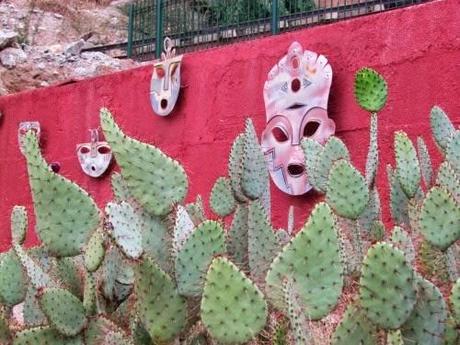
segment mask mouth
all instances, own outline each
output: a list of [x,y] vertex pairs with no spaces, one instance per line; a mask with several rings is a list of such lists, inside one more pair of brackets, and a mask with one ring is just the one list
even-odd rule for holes
[[295,163],[293,164],[289,164],[287,168],[287,170],[290,176],[293,177],[298,177],[302,176],[305,172],[305,167],[303,164],[299,164]]
[[163,110],[167,108],[168,104],[168,101],[166,99],[162,99],[160,103],[160,105]]

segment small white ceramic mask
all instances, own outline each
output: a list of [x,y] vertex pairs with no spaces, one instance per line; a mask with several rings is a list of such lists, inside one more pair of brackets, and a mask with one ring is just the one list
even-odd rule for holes
[[332,80],[332,70],[326,58],[313,52],[303,49],[299,42],[293,42],[289,48],[288,53],[270,71],[264,86],[264,96],[267,124],[262,134],[261,144],[267,161],[271,177],[276,186],[285,193],[292,195],[302,195],[311,189],[306,172],[303,152],[300,144],[303,137],[312,138],[323,144],[335,131],[335,122],[328,117],[327,108],[330,87]]
[[166,116],[170,114],[174,107],[178,98],[180,87],[180,68],[183,55],[176,56],[171,39],[165,37],[164,46],[164,52],[163,52],[160,60],[154,63],[154,68],[151,80],[150,94],[151,104],[154,111],[157,115]]
[[107,142],[99,142],[98,129],[91,129],[91,142],[87,143],[78,144],[76,149],[79,162],[83,171],[88,175],[95,178],[101,176],[107,169],[111,161],[112,157],[112,151],[110,147]]

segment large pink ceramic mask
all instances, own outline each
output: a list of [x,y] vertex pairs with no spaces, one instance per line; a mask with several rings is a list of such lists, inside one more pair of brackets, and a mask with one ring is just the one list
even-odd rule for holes
[[329,93],[332,80],[332,70],[326,58],[313,52],[303,49],[299,42],[293,42],[289,48],[288,53],[270,71],[264,86],[264,97],[266,113],[267,125],[262,134],[262,147],[268,164],[271,177],[276,186],[284,192],[291,195],[301,195],[311,190],[304,164],[304,155],[300,145],[302,138],[309,137],[323,144],[335,131],[335,123],[328,117],[327,108]]
[[164,47],[165,51],[159,61],[155,63],[151,81],[150,94],[151,104],[154,111],[157,115],[166,116],[171,113],[177,101],[180,89],[180,70],[182,58],[182,55],[176,57],[172,42],[169,38],[166,38],[164,42]]

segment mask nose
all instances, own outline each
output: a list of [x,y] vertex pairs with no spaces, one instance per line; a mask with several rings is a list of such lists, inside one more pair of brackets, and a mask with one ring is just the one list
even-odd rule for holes
[[293,164],[289,164],[287,169],[290,176],[294,177],[298,177],[304,174],[305,172],[305,167],[303,164],[291,163]]

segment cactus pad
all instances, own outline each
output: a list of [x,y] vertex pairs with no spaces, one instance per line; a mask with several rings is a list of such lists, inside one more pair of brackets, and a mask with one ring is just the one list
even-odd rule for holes
[[264,155],[258,142],[254,126],[251,119],[247,119],[246,123],[243,148],[244,158],[242,162],[241,187],[244,194],[248,197],[252,199],[260,198],[265,191],[268,178],[268,170],[266,164]]
[[58,288],[50,288],[44,290],[39,297],[39,302],[43,312],[47,317],[51,325],[60,333],[65,336],[74,336],[80,333],[82,329],[86,326],[86,321],[85,310],[82,302],[67,290]]
[[0,307],[0,344],[10,344],[11,338],[11,336],[5,311]]
[[438,106],[434,106],[431,111],[430,120],[433,136],[439,148],[444,152],[447,148],[450,138],[454,135],[455,129],[452,123],[449,119],[446,113]]
[[332,337],[332,345],[349,345],[353,344],[370,345],[377,345],[377,334],[375,326],[369,321],[364,313],[357,304],[350,304],[347,308],[342,320],[336,328]]
[[293,283],[291,279],[288,278],[283,284],[284,297],[285,303],[287,307],[287,315],[289,319],[293,337],[295,345],[303,345],[312,343],[311,335],[309,331],[309,324],[306,316],[304,311],[304,307],[300,296],[296,290]]
[[387,165],[387,169],[388,183],[390,187],[390,199],[391,213],[396,223],[402,223],[409,224],[408,208],[408,204],[409,200],[403,190],[397,177],[396,173],[390,165]]
[[99,231],[95,231],[91,237],[86,247],[84,255],[84,260],[86,269],[90,272],[94,272],[98,269],[104,258],[105,252],[104,241],[102,235]]
[[452,313],[455,320],[458,325],[460,325],[460,277],[453,286],[452,289],[450,297],[450,302],[452,309]]
[[342,291],[343,281],[341,260],[335,218],[327,203],[320,203],[314,209],[307,223],[302,229],[283,249],[272,263],[266,278],[266,288],[268,296],[276,307],[286,311],[286,305],[284,304],[282,287],[284,279],[292,279],[295,288],[301,298],[310,319],[315,320],[322,318],[335,306]]
[[303,138],[301,144],[305,158],[305,167],[308,178],[309,183],[315,190],[322,191],[319,179],[319,170],[317,166],[319,158],[323,150],[323,146],[315,140],[310,138]]
[[207,274],[203,294],[201,305],[201,316],[203,323],[208,330],[212,337],[222,344],[239,344],[247,342],[259,333],[265,325],[267,317],[267,305],[260,290],[232,263],[227,259],[220,257],[213,260]]
[[124,180],[120,173],[116,172],[114,172],[111,176],[111,181],[112,191],[116,201],[118,202],[130,200],[132,197]]
[[121,173],[131,193],[144,208],[155,215],[165,215],[170,211],[173,204],[182,201],[186,194],[188,185],[187,176],[182,166],[176,161],[167,156],[159,149],[151,145],[143,143],[127,136],[120,129],[107,109],[103,108],[101,111],[101,126],[104,132],[106,140],[108,141],[112,149],[118,164],[121,168]]
[[119,204],[113,203],[108,203],[105,209],[108,219],[112,226],[110,232],[116,243],[121,250],[128,258],[137,259],[142,255],[143,251],[142,241],[141,222],[138,215],[133,208],[128,202],[123,201]]
[[28,224],[28,220],[26,208],[23,206],[14,206],[11,215],[11,223],[12,239],[13,243],[18,243],[16,244],[22,245],[25,239]]
[[252,278],[258,282],[262,282],[268,269],[270,264],[279,251],[280,246],[269,221],[265,211],[259,200],[255,200],[249,205],[248,220],[248,250],[249,266]]
[[232,188],[236,199],[241,202],[245,202],[247,199],[242,190],[241,184],[242,174],[242,164],[244,155],[245,135],[244,133],[240,133],[235,139],[232,145],[229,157],[228,167],[228,171]]
[[10,250],[9,252],[0,254],[0,304],[4,304],[9,306],[13,306],[23,301],[26,295],[27,289],[27,278],[20,261],[18,257],[14,251]]
[[193,232],[177,255],[175,264],[176,270],[176,278],[179,292],[183,295],[188,296],[200,296],[203,288],[204,279],[208,268],[214,256],[225,252],[225,234],[220,224],[214,221],[206,221],[197,227],[197,229]]
[[446,151],[446,158],[457,172],[458,173],[460,173],[460,130],[457,130],[449,141]]
[[417,280],[418,287],[417,302],[411,315],[401,328],[401,332],[404,344],[435,345],[441,345],[445,327],[445,323],[447,316],[447,308],[442,295],[438,288],[428,281],[420,277]]
[[327,141],[320,155],[317,159],[316,164],[316,188],[321,192],[326,192],[329,178],[330,171],[332,167],[334,162],[340,159],[350,161],[348,149],[341,139],[331,136]]
[[374,184],[375,178],[377,171],[379,159],[378,156],[378,118],[376,113],[371,113],[370,132],[370,139],[368,153],[367,155],[365,171],[366,181],[370,189]]
[[176,212],[174,229],[173,234],[174,232],[174,238],[173,247],[176,254],[181,251],[187,240],[191,235],[194,231],[195,227],[194,223],[187,211],[185,207],[178,205]]
[[433,187],[427,194],[423,202],[419,218],[420,230],[425,238],[432,244],[442,250],[446,250],[449,246],[460,238],[460,206],[446,190],[440,187]]
[[365,209],[369,201],[369,191],[365,179],[348,161],[341,159],[333,164],[329,174],[329,179],[327,188],[326,199],[328,203],[338,215],[351,219],[357,219]]
[[18,245],[14,245],[14,250],[19,258],[29,278],[30,283],[37,289],[48,287],[55,287],[55,282],[51,278],[39,264],[32,258],[26,253],[22,247]]
[[150,336],[156,341],[165,342],[175,337],[183,328],[186,322],[186,307],[184,299],[180,297],[170,277],[164,272],[149,258],[145,258],[137,267],[136,272],[135,288],[137,299],[137,309],[141,320]]
[[364,109],[371,112],[377,112],[381,110],[385,104],[387,99],[387,84],[381,75],[374,70],[369,68],[362,68],[356,73],[354,87],[355,98],[360,106]]
[[460,204],[460,173],[457,174],[453,168],[447,160],[441,164],[439,168],[436,180],[436,184],[443,187],[450,192],[456,201]]
[[422,177],[426,186],[428,187],[431,185],[433,172],[431,159],[425,142],[422,137],[418,137],[417,140],[417,151],[421,169]]
[[84,345],[82,338],[80,336],[71,338],[64,337],[57,332],[53,329],[49,327],[38,327],[36,328],[28,329],[20,332],[16,334],[14,338],[13,345],[30,345],[34,344],[39,345]]
[[396,225],[393,229],[391,237],[391,242],[399,249],[404,252],[406,259],[409,264],[412,264],[415,259],[416,252],[413,244],[409,234],[402,228]]
[[247,268],[248,262],[248,231],[247,227],[248,223],[248,206],[244,204],[239,204],[237,207],[232,220],[231,227],[228,233],[227,240],[228,244],[227,245],[228,250],[233,260],[237,265],[243,269],[243,270]]
[[380,242],[370,248],[364,260],[360,282],[360,302],[367,316],[373,323],[382,328],[387,329],[395,329],[401,326],[409,317],[412,311],[416,301],[416,284],[412,268],[408,265],[403,252],[389,244]]
[[396,168],[395,172],[402,188],[406,195],[410,198],[414,197],[419,187],[421,176],[419,163],[414,145],[405,132],[401,131],[395,132],[394,143],[396,164]]
[[212,189],[210,200],[210,205],[214,213],[222,217],[226,216],[233,212],[236,206],[235,201],[231,187],[230,179],[223,177],[219,177],[216,181]]
[[99,223],[99,212],[96,205],[89,195],[74,183],[51,171],[41,154],[38,143],[38,139],[33,131],[29,131],[24,136],[24,152],[26,157],[36,219],[36,231],[49,252],[56,256],[74,256],[80,254],[81,249],[87,242],[92,231],[96,229]]
[[95,279],[91,273],[87,273],[85,278],[83,298],[83,304],[85,311],[88,316],[95,314],[97,310],[97,290],[96,283]]

